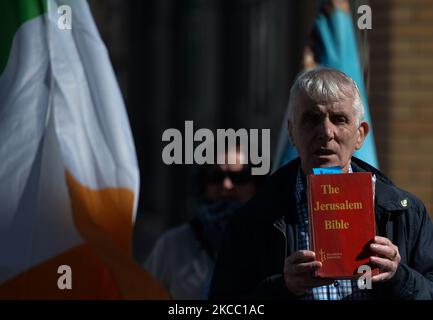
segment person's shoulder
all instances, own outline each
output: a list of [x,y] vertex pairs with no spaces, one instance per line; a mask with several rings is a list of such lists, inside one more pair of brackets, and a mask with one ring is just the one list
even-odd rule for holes
[[363,161],[354,157],[353,160],[355,171],[364,171],[371,172],[376,178],[376,196],[378,205],[389,211],[412,211],[420,212],[425,210],[425,205],[417,196],[406,190],[398,186],[388,177],[378,169]]
[[165,232],[158,238],[157,242],[161,245],[167,246],[168,245],[177,245],[177,246],[183,242],[190,241],[194,239],[194,237],[192,229],[189,223],[185,223],[183,224],[178,226],[170,229]]
[[277,169],[273,174],[271,174],[268,180],[268,183],[275,186],[278,186],[282,184],[287,184],[289,179],[291,178],[295,178],[300,165],[300,158],[297,158]]

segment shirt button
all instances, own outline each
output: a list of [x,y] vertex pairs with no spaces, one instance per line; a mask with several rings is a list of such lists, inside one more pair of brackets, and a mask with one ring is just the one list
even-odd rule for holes
[[341,284],[337,281],[338,280],[334,281],[333,286],[336,287],[337,287]]

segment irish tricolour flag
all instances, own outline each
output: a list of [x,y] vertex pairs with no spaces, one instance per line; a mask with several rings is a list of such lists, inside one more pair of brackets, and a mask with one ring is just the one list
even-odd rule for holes
[[[86,1],[78,0],[0,0],[0,298],[65,298],[78,299],[163,297],[164,293],[155,281],[131,259],[132,228],[136,209],[139,184],[139,174],[133,141],[123,101],[105,47],[100,38]],[[61,28],[62,11],[58,8],[66,4],[70,9],[72,29]]]

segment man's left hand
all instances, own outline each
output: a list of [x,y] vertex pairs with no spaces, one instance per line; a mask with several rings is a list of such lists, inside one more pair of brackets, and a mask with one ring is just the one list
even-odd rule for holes
[[396,272],[399,264],[401,260],[398,247],[392,243],[389,239],[382,237],[376,236],[373,243],[370,246],[371,250],[379,256],[372,256],[370,259],[371,263],[379,267],[379,274],[372,277],[372,282],[382,282],[390,280]]

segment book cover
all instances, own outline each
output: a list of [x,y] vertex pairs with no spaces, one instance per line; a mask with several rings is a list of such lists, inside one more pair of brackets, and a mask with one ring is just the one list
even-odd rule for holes
[[[358,267],[369,264],[369,259],[372,254],[369,248],[376,234],[372,174],[367,172],[360,173],[308,175],[308,200],[310,224],[310,249],[316,253],[316,260],[321,261],[324,266],[315,272],[315,276],[326,278],[342,279],[359,277],[363,274],[358,272]],[[372,268],[373,274],[377,274],[378,270]]]

